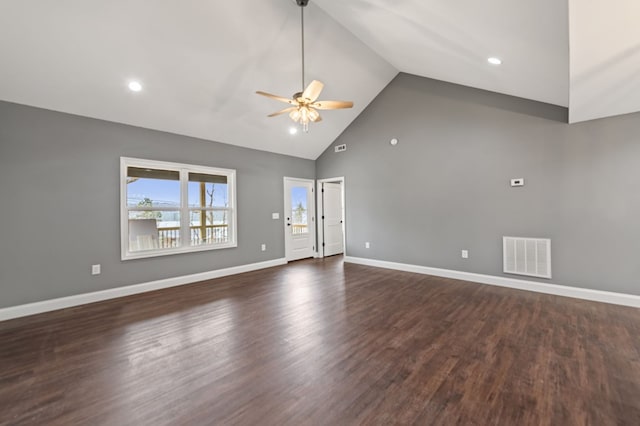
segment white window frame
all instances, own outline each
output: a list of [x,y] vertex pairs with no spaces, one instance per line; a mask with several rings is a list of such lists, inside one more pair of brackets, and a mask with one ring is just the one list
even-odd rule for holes
[[[120,196],[121,260],[127,260],[221,249],[237,247],[237,218],[236,195],[236,170],[170,162],[150,160],[126,157],[120,157]],[[147,209],[155,211],[180,211],[180,247],[170,248],[163,248],[131,252],[129,248],[129,211],[144,210],[140,208],[130,208],[127,204],[127,181],[128,167],[134,167],[178,171],[180,178],[180,187],[181,205],[177,207],[152,207]],[[188,193],[189,173],[199,173],[223,176],[227,177],[228,197],[228,207],[220,210],[227,210],[229,221],[227,229],[229,241],[224,243],[218,243],[195,246],[190,246],[190,211],[200,209],[188,206]]]

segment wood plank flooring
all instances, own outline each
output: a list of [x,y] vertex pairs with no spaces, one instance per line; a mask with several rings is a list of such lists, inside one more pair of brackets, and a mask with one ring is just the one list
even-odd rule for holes
[[447,425],[640,425],[640,310],[351,264],[338,257],[303,261],[289,265],[0,323],[0,425],[387,425],[394,424]]

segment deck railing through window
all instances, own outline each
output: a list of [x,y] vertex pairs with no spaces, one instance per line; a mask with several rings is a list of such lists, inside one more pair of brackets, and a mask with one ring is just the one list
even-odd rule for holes
[[308,233],[308,226],[305,224],[292,224],[292,234],[294,235],[298,235]]
[[[202,226],[198,225],[190,227],[190,239],[191,245],[195,245],[219,243],[223,243],[228,242],[228,225],[224,224],[225,225],[207,225],[206,228],[205,235],[201,236],[202,230]],[[158,228],[159,248],[169,248],[178,247],[178,245],[180,234],[180,227],[167,227],[165,228]]]

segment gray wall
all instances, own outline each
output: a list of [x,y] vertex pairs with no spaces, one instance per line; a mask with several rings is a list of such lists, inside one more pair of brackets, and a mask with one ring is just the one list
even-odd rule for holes
[[[271,212],[283,212],[283,176],[315,178],[315,163],[311,161],[123,125],[7,103],[0,102],[0,308],[49,299],[284,257],[283,221],[271,219]],[[125,156],[237,169],[238,248],[124,261],[120,261],[119,157]],[[90,264],[102,264],[102,275],[90,276]],[[267,252],[260,251],[260,243],[267,243]]]
[[[317,179],[345,175],[347,254],[353,256],[502,276],[502,236],[546,237],[552,240],[553,283],[640,295],[640,113],[571,125],[566,124],[567,110],[562,108],[404,74],[400,74],[316,162]],[[526,178],[526,187],[510,188],[510,178]],[[333,145],[347,143],[347,152],[334,154]],[[470,259],[461,259],[461,249],[470,249]],[[388,143],[394,136],[401,141],[395,148]],[[371,241],[371,249],[364,249],[365,241]]]
[[[640,113],[567,126],[566,109],[417,77],[401,73],[333,144],[347,143],[348,151],[335,155],[332,145],[316,162],[7,103],[0,102],[0,308],[4,307],[284,257],[282,222],[271,220],[271,212],[282,212],[283,175],[310,178],[346,177],[347,253],[356,256],[501,276],[501,236],[506,235],[552,238],[553,283],[640,294],[640,179]],[[119,225],[119,156],[129,156],[237,169],[239,240],[238,248],[120,262]],[[524,188],[509,188],[509,178],[525,177]],[[102,276],[90,276],[90,264],[101,263]],[[460,259],[460,249],[470,249],[470,259]],[[397,147],[388,145],[392,136],[401,139]],[[268,251],[260,252],[260,243],[267,243]],[[371,249],[364,249],[364,241],[371,241]]]

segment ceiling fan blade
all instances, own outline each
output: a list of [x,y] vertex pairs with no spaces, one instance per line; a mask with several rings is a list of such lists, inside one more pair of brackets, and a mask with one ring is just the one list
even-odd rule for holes
[[297,109],[297,107],[290,107],[268,115],[268,117],[274,117],[283,114],[288,113]]
[[293,105],[297,105],[297,101],[287,98],[275,95],[261,91],[256,91],[256,95],[257,94],[273,99]]
[[320,94],[323,89],[324,85],[323,83],[317,80],[313,80],[307,87],[302,94],[301,97],[307,99],[309,103],[316,101]]
[[354,104],[350,101],[319,101],[310,105],[311,107],[323,110],[341,109],[352,108]]

